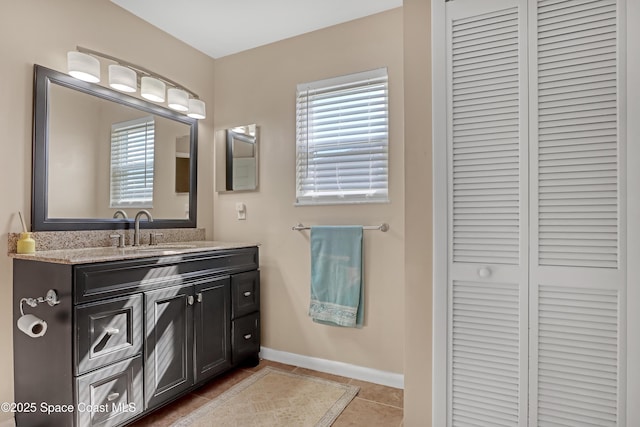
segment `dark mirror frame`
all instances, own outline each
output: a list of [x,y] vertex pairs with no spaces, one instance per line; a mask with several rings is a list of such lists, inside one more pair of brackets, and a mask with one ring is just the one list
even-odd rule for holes
[[35,64],[34,71],[33,151],[31,225],[33,231],[109,230],[134,228],[134,219],[108,218],[101,219],[87,218],[48,218],[48,200],[49,120],[49,88],[52,83],[159,116],[186,124],[190,127],[190,171],[189,218],[181,219],[170,219],[154,218],[153,222],[145,223],[145,228],[195,228],[197,209],[197,120],[157,105],[93,83],[85,82],[63,73]]

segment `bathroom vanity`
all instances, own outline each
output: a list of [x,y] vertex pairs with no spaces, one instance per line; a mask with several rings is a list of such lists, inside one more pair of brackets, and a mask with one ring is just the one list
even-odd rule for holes
[[14,327],[14,366],[16,417],[17,426],[118,426],[125,425],[196,388],[220,374],[241,364],[257,364],[260,345],[260,297],[258,248],[252,245],[222,244],[211,242],[189,242],[189,244],[148,246],[133,248],[101,248],[38,252],[34,255],[15,255],[13,263],[14,289],[14,326],[20,316],[20,299],[45,296],[50,288],[57,292],[59,303],[53,306],[42,302],[35,307],[24,305],[24,312],[36,315],[47,323],[46,334],[35,339]]
[[[196,228],[197,198],[197,120],[155,104],[35,64],[34,69],[34,122],[31,229],[38,234],[35,255],[9,254],[13,257],[14,365],[15,400],[12,408],[17,426],[85,427],[90,426],[112,427],[126,425],[198,387],[218,375],[241,364],[257,364],[260,345],[260,293],[257,245],[203,241],[205,232]],[[133,212],[111,207],[109,196],[111,181],[98,171],[110,169],[110,141],[101,137],[111,133],[112,125],[142,118],[154,123],[155,159],[166,159],[177,168],[163,169],[163,174],[177,179],[154,179],[153,193],[158,196],[152,211]],[[153,231],[147,241],[140,236],[140,213],[146,213],[145,227]],[[79,150],[77,164],[55,161]],[[106,247],[115,238],[134,247]],[[173,243],[154,245],[158,236]],[[9,251],[15,252],[16,246],[9,235]],[[174,184],[187,168],[181,180],[179,192]],[[187,242],[182,236],[202,233]],[[51,249],[71,246],[84,249]]]

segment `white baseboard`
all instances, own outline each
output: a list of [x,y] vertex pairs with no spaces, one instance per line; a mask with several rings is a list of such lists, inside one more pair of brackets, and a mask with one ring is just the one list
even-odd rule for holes
[[404,389],[404,375],[400,374],[373,369],[350,364],[307,356],[261,347],[260,356],[263,359],[301,367],[327,373],[356,379],[400,389]]
[[14,418],[12,418],[2,421],[0,421],[0,427],[15,427],[15,422]]

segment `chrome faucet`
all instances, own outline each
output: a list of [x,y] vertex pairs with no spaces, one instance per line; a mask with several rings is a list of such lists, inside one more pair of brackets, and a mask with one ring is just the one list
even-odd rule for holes
[[140,217],[144,215],[147,217],[148,222],[153,222],[153,220],[152,216],[150,212],[146,210],[142,210],[137,213],[135,217],[134,228],[134,239],[133,246],[139,246],[140,244]]
[[118,210],[114,213],[113,218],[115,219],[119,217],[117,216],[121,216],[124,219],[128,219],[128,217],[125,211],[121,210]]

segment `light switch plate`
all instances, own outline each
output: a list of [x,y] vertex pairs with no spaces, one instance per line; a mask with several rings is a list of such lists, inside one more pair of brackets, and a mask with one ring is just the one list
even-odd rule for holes
[[237,219],[240,220],[246,220],[246,207],[243,202],[238,202],[236,203],[236,207]]

